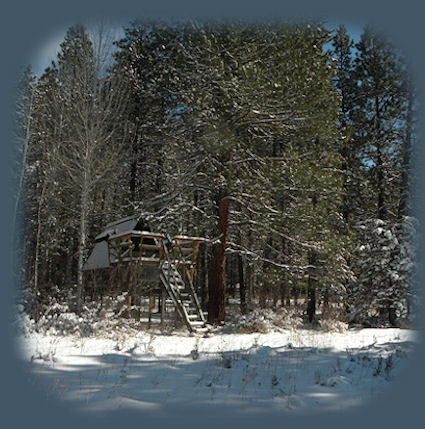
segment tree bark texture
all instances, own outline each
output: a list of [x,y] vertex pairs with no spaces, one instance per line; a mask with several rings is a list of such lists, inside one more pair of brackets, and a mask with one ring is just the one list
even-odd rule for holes
[[247,313],[246,292],[246,288],[244,276],[243,263],[243,259],[241,254],[238,254],[237,258],[238,264],[239,287],[240,301],[240,308],[241,314],[245,314]]
[[377,180],[377,215],[376,213],[378,219],[384,220],[386,216],[385,200],[384,179],[384,166],[383,157],[380,138],[381,138],[381,122],[380,116],[379,101],[378,97],[375,97],[375,119],[376,141],[376,148],[377,154],[376,158]]
[[307,296],[308,300],[307,305],[307,314],[309,322],[312,323],[314,322],[316,311],[316,288],[314,276],[314,273],[316,261],[316,254],[312,251],[309,256],[309,264],[313,266],[313,267],[309,269]]
[[406,133],[403,146],[403,158],[401,167],[402,171],[401,172],[400,195],[397,217],[398,221],[400,222],[403,216],[409,216],[409,180],[411,161],[411,149],[412,115],[412,103],[413,97],[411,85],[409,82],[408,95],[407,117],[406,122]]
[[225,271],[225,257],[226,239],[228,222],[229,202],[226,192],[220,191],[217,196],[218,210],[218,222],[219,242],[214,247],[213,261],[209,287],[208,323],[220,323],[224,321],[225,315],[225,281],[224,277]]
[[87,225],[87,219],[89,196],[89,175],[85,170],[83,180],[83,185],[81,195],[81,204],[80,225],[79,236],[78,259],[77,284],[77,313],[80,314],[82,309],[83,281],[83,269],[84,259],[86,247]]

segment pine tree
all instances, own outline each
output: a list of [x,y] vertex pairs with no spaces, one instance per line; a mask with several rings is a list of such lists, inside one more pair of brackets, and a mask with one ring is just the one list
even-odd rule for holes
[[403,98],[401,66],[393,48],[383,36],[376,33],[367,27],[356,47],[358,52],[356,56],[353,78],[357,84],[354,95],[355,99],[355,107],[353,107],[351,117],[354,124],[354,133],[353,138],[361,151],[362,161],[368,186],[363,193],[365,215],[383,220],[394,219],[398,200],[398,191],[392,187],[397,181],[393,174],[392,162],[400,150],[400,141],[398,137],[398,130],[401,124],[404,99]]
[[145,212],[155,212],[161,209],[161,198],[166,190],[164,184],[164,176],[167,166],[165,162],[166,152],[172,149],[169,124],[178,113],[179,102],[177,93],[174,69],[178,56],[178,40],[181,36],[178,29],[160,22],[152,23],[144,23],[135,21],[131,26],[125,28],[125,36],[117,44],[118,50],[115,55],[114,75],[124,77],[127,86],[129,99],[126,111],[126,125],[128,129],[127,166],[128,205]]
[[335,58],[337,71],[336,79],[335,83],[340,97],[340,105],[338,123],[338,127],[340,134],[338,145],[338,151],[342,158],[341,169],[344,175],[344,192],[341,210],[344,220],[348,226],[354,223],[359,215],[359,207],[361,200],[361,178],[362,168],[361,149],[359,145],[359,141],[353,138],[353,126],[352,113],[355,108],[356,78],[354,76],[354,54],[353,52],[354,44],[347,33],[345,27],[341,25],[338,28],[332,42],[333,47],[332,54]]
[[[36,87],[35,77],[32,72],[29,66],[24,72],[19,83],[17,96],[16,115],[17,128],[16,131],[17,143],[16,160],[17,162],[15,167],[16,175],[17,188],[13,219],[13,230],[15,239],[14,248],[14,255],[16,260],[14,262],[14,269],[19,269],[19,263],[22,267],[26,267],[26,260],[25,249],[23,245],[25,234],[25,222],[22,216],[26,198],[25,188],[25,184],[29,168],[29,156],[33,139],[33,121],[35,105]],[[25,282],[25,275],[22,279],[22,272],[16,274],[21,281]]]
[[[233,242],[226,246],[220,241],[221,252],[211,272],[217,272],[217,267],[222,267],[224,252],[243,252],[268,261],[273,265],[287,268],[288,264],[282,262],[282,252],[273,248],[275,242],[280,248],[283,237],[290,237],[301,233],[290,207],[282,206],[281,193],[296,202],[290,206],[301,208],[306,198],[311,200],[315,190],[319,199],[321,177],[326,190],[321,194],[335,201],[340,188],[340,179],[336,173],[337,159],[334,142],[337,107],[337,97],[330,83],[333,71],[327,56],[323,55],[321,47],[327,39],[327,33],[319,28],[290,28],[256,27],[247,29],[236,26],[204,28],[201,36],[197,33],[191,36],[199,38],[187,45],[207,47],[197,49],[189,58],[196,64],[192,71],[202,78],[187,96],[187,107],[184,117],[186,126],[192,125],[192,134],[202,135],[198,139],[211,164],[211,170],[204,168],[204,172],[210,176],[210,193],[215,199],[218,212],[216,236],[224,238],[223,231],[237,238],[247,234],[225,228],[227,221],[232,229],[236,223],[252,230],[255,238],[250,249],[244,249],[240,244]],[[301,234],[301,238],[292,241],[310,247],[318,237],[313,237],[309,231]],[[287,224],[288,234],[278,233],[283,227],[278,215],[280,207],[289,220]],[[308,177],[310,182],[294,188],[293,181]],[[299,228],[307,226],[306,221],[297,223]],[[315,179],[318,186],[311,186]],[[326,219],[332,218],[328,211]],[[299,160],[299,171],[295,166]],[[231,203],[228,209],[226,199]],[[307,265],[305,261],[298,265]]]
[[367,28],[356,46],[357,50],[352,80],[357,84],[353,89],[353,104],[349,116],[353,129],[353,142],[362,162],[356,167],[357,175],[363,177],[361,210],[357,217],[361,231],[357,238],[357,249],[353,256],[353,270],[357,277],[357,282],[352,282],[353,306],[350,313],[362,312],[364,320],[373,316],[386,318],[391,325],[395,325],[402,297],[401,289],[410,287],[411,281],[404,277],[405,282],[404,286],[393,278],[401,278],[394,255],[402,248],[396,230],[402,229],[400,206],[406,215],[408,189],[409,163],[411,132],[412,106],[408,100],[406,89],[406,76],[400,56],[384,37]]
[[69,29],[58,55],[58,64],[54,71],[58,86],[58,92],[52,101],[55,116],[61,132],[56,141],[51,154],[58,165],[62,189],[74,197],[71,213],[78,219],[76,233],[78,237],[77,258],[77,311],[81,311],[82,305],[83,273],[82,269],[85,258],[90,219],[94,208],[92,204],[95,192],[100,192],[111,183],[121,161],[116,132],[125,103],[125,94],[118,79],[110,79],[102,61],[101,52],[93,45],[85,28],[78,26]]
[[416,263],[415,238],[417,225],[413,218],[404,217],[401,223],[393,224],[378,219],[374,220],[369,220],[360,225],[360,239],[362,244],[354,251],[354,270],[356,278],[351,298],[352,302],[351,320],[372,325],[388,323],[392,326],[399,326],[399,319],[407,319],[412,315],[411,308],[414,298],[414,284]]
[[401,152],[399,156],[400,160],[400,195],[397,214],[397,220],[401,223],[403,216],[411,216],[412,212],[413,188],[414,181],[412,165],[412,158],[414,146],[415,126],[414,128],[415,105],[413,84],[412,80],[407,71],[405,71],[404,83],[405,99],[405,116],[404,125],[401,130],[401,138],[403,142],[401,146]]
[[[377,229],[390,230],[400,243],[410,234],[409,223],[393,225],[397,214],[404,220],[409,179],[409,144],[412,140],[412,104],[409,104],[398,57],[384,40],[367,30],[357,47],[356,59],[353,63],[353,45],[342,26],[333,39],[333,53],[324,50],[332,35],[318,23],[294,25],[194,24],[135,23],[125,28],[110,68],[101,67],[101,57],[88,32],[80,26],[69,30],[57,60],[34,85],[34,108],[31,117],[31,137],[24,180],[26,217],[31,239],[28,254],[29,277],[45,297],[53,291],[53,285],[77,279],[77,310],[81,309],[83,288],[82,267],[90,233],[95,235],[103,224],[122,215],[143,213],[156,229],[173,234],[179,233],[209,237],[212,245],[202,252],[200,284],[208,277],[208,289],[202,285],[204,297],[208,294],[210,323],[221,323],[225,318],[227,286],[240,282],[241,313],[250,309],[250,291],[254,290],[262,306],[288,302],[291,289],[304,288],[308,291],[307,316],[313,323],[319,300],[340,305],[351,291],[350,314],[379,314],[392,321],[403,316],[414,299],[407,282],[410,258],[399,256],[408,248],[394,245],[386,234],[376,234]],[[389,277],[387,268],[380,271],[381,289],[369,278],[360,277],[369,263],[377,277],[380,257],[389,264],[404,265]],[[364,221],[358,237],[352,231],[357,221]],[[350,247],[357,238],[359,248],[350,258]],[[353,268],[358,281],[349,280]],[[367,309],[362,294],[372,303]]]

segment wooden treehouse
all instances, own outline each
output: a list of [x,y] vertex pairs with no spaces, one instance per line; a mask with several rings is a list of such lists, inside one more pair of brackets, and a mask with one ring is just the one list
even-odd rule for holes
[[149,308],[148,322],[150,327],[152,315],[153,302],[154,296],[158,297],[158,305],[163,329],[166,309],[170,305],[175,309],[175,313],[191,332],[210,332],[211,328],[207,324],[193,284],[197,257],[200,243],[207,240],[198,237],[178,236],[169,241],[164,234],[151,232],[146,224],[141,220],[131,217],[107,225],[105,230],[95,238],[96,244],[84,267],[85,273],[91,273],[95,282],[98,270],[107,270],[109,274],[109,281],[113,282],[117,277],[122,291],[128,292],[128,300],[127,304],[129,313],[133,310],[139,319],[143,296],[148,296]]

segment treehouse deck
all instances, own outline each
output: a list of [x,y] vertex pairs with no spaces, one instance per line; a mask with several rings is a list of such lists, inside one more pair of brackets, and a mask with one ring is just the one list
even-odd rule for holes
[[[177,236],[170,240],[164,234],[141,230],[140,222],[126,218],[123,222],[109,225],[107,229],[96,238],[96,245],[85,266],[86,271],[103,268],[126,267],[127,275],[126,288],[128,292],[128,307],[133,308],[141,299],[142,290],[149,290],[149,324],[151,319],[152,309],[152,295],[154,291],[160,292],[161,302],[160,309],[162,326],[167,302],[172,304],[178,315],[189,331],[195,333],[211,331],[211,327],[207,324],[196,293],[193,283],[197,257],[200,243],[206,240],[198,237]],[[126,225],[132,229],[125,230]]]

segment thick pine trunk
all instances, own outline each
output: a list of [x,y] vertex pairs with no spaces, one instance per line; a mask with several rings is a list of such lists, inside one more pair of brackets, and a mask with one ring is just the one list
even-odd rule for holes
[[308,300],[307,313],[309,322],[312,323],[314,322],[316,311],[316,290],[313,284],[313,282],[309,277],[308,284]]
[[210,258],[208,246],[204,246],[204,250],[203,271],[203,276],[202,276],[204,288],[202,293],[203,295],[203,307],[206,311],[207,309],[207,305],[208,299],[207,299],[209,287],[209,262]]
[[[205,246],[201,246],[199,251],[198,264],[197,263],[198,268],[196,271],[196,287],[198,291],[199,289],[199,294],[201,306],[204,309],[206,295],[205,294],[206,290],[205,285],[205,271],[204,273],[205,265],[204,260],[205,254],[203,248]],[[202,235],[205,236],[205,234]]]
[[217,324],[223,322],[225,317],[225,281],[224,277],[225,271],[225,252],[228,221],[229,201],[226,192],[220,191],[216,199],[218,206],[218,222],[219,242],[214,247],[212,270],[210,278],[209,289],[208,322]]

